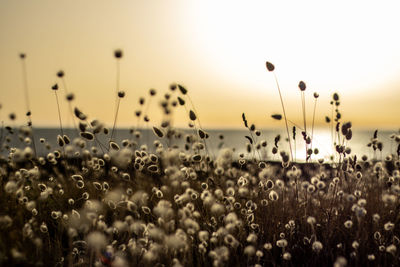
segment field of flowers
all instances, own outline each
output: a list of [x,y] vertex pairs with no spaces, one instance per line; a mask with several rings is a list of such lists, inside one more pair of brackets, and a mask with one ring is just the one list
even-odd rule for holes
[[[0,266],[254,266],[398,266],[400,253],[396,250],[400,245],[400,153],[371,158],[361,155],[352,155],[346,141],[352,138],[351,123],[341,123],[341,116],[336,107],[335,117],[327,117],[327,123],[334,123],[333,132],[336,152],[331,161],[317,160],[318,149],[312,147],[311,134],[304,130],[303,135],[308,157],[306,162],[296,163],[290,153],[281,149],[280,143],[289,142],[292,137],[282,141],[279,136],[270,144],[263,140],[261,132],[248,123],[244,113],[242,119],[249,132],[242,140],[247,140],[247,153],[237,154],[231,148],[222,146],[216,156],[208,152],[209,135],[201,126],[194,107],[187,107],[187,112],[192,134],[186,134],[174,128],[166,121],[152,130],[157,139],[152,145],[146,144],[139,128],[133,129],[131,138],[117,142],[114,136],[115,124],[110,130],[97,120],[91,121],[77,108],[69,109],[75,118],[78,137],[73,139],[63,133],[61,121],[57,147],[51,147],[43,137],[35,145],[34,130],[28,113],[28,126],[2,128],[0,138],[2,155],[0,161]],[[186,89],[180,85],[172,85],[162,104],[167,119],[171,109],[191,103]],[[376,131],[368,147],[376,151],[383,149]],[[280,161],[270,161],[263,151],[279,155]],[[393,141],[400,147],[400,133],[393,133]],[[145,113],[137,111],[135,116],[147,122]],[[101,134],[110,139],[105,145],[98,140]],[[47,151],[43,156],[35,151],[40,145]],[[332,107],[339,106],[336,93],[331,103]],[[11,144],[11,136],[18,136],[19,144]],[[117,104],[125,94],[118,91]],[[66,94],[70,104],[74,95]],[[274,114],[274,119],[282,119],[282,115]],[[150,91],[150,97],[155,96],[156,91]],[[145,99],[139,99],[143,108]],[[57,93],[58,85],[51,88]]]

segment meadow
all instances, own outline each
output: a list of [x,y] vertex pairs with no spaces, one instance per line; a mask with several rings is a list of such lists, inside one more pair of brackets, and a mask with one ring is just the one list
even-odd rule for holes
[[[373,152],[373,157],[353,154],[347,142],[353,138],[352,123],[344,121],[339,109],[340,103],[339,95],[334,93],[331,100],[332,114],[326,116],[326,126],[332,133],[331,145],[335,152],[328,161],[319,157],[318,147],[313,143],[314,119],[311,125],[291,126],[282,101],[282,114],[272,114],[273,119],[285,121],[286,136],[277,135],[273,140],[265,140],[260,130],[243,114],[241,120],[247,133],[243,138],[244,153],[238,153],[230,147],[221,145],[218,153],[210,153],[210,136],[202,126],[188,89],[179,84],[172,84],[161,102],[165,120],[159,125],[153,125],[148,116],[146,105],[149,99],[159,95],[155,89],[150,90],[148,96],[139,98],[141,109],[134,114],[141,123],[132,127],[130,138],[118,141],[115,137],[119,104],[126,94],[119,90],[117,81],[115,105],[116,109],[113,126],[109,128],[99,120],[91,120],[77,107],[73,107],[74,95],[57,84],[48,89],[54,92],[57,103],[61,94],[68,103],[70,115],[74,122],[76,138],[71,138],[66,132],[60,119],[59,135],[53,137],[58,143],[54,147],[43,137],[35,136],[34,118],[27,107],[27,125],[10,127],[3,124],[0,135],[1,152],[0,165],[0,266],[268,266],[398,266],[400,238],[400,132],[394,132],[391,137],[397,149],[393,154],[381,155],[383,145],[376,130],[365,147]],[[176,128],[170,123],[173,109],[184,109],[190,123],[186,132]],[[296,139],[305,145],[304,161],[296,161],[291,148]],[[157,139],[149,145],[146,141],[146,134],[152,134]],[[299,82],[299,88],[304,101],[305,82]],[[267,71],[273,73],[275,67],[267,61]],[[122,51],[117,50],[114,55],[117,61],[122,57]],[[63,84],[64,73],[60,70],[57,74]],[[16,118],[10,113],[9,121]],[[315,104],[319,94],[314,94]],[[225,136],[219,136],[221,144]],[[21,54],[22,63],[26,56]]]

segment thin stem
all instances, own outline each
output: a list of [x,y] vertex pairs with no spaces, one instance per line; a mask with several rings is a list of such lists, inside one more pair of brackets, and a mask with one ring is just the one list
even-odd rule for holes
[[331,116],[331,134],[332,144],[334,148],[335,143],[333,129],[333,112],[334,108],[332,103]]
[[21,61],[22,67],[23,85],[24,89],[25,101],[28,119],[28,125],[31,129],[32,137],[32,142],[35,156],[37,154],[35,142],[34,134],[33,129],[33,125],[31,117],[30,103],[29,98],[29,92],[28,88],[27,75],[26,66],[24,58],[22,58]]
[[115,97],[116,95],[115,104],[116,108],[115,111],[115,115],[112,132],[110,138],[110,142],[112,141],[115,129],[118,113],[119,109],[120,99],[118,95],[120,83],[120,65],[119,60],[117,57],[116,66],[116,80]]
[[[104,152],[103,147],[107,149],[105,145],[100,142],[97,137],[95,133],[94,136],[94,140],[95,144],[99,144],[100,148],[101,149],[103,154],[104,154]],[[87,119],[86,118],[86,122],[88,126],[92,129],[93,129],[92,125],[89,123]]]
[[27,80],[27,76],[25,60],[23,59],[21,60],[22,66],[23,83],[24,89],[25,99],[26,109],[27,111],[31,111],[30,110],[29,94]]
[[110,141],[112,141],[114,134],[115,129],[118,115],[120,102],[120,98],[118,98],[117,103],[116,111],[115,114],[113,126],[111,135],[110,137]]
[[286,113],[280,88],[276,74],[274,72],[274,76],[278,90],[282,107],[285,120],[286,129],[289,142],[289,146],[291,155],[292,162],[293,160],[293,155],[291,143],[289,131],[288,126],[287,118]]
[[[71,115],[74,127],[77,131],[79,135],[79,131],[77,126],[76,125],[73,111],[71,103],[72,102],[67,99],[70,115]],[[67,97],[68,93],[66,82],[64,77],[61,78],[65,92],[65,96]]]
[[61,114],[60,109],[60,107],[58,99],[57,91],[53,91],[55,92],[56,101],[57,103],[58,113],[59,121],[61,133],[62,137],[64,134],[62,124]]
[[313,149],[313,140],[314,130],[315,116],[316,110],[317,98],[315,98],[314,105],[313,114],[312,125],[311,140],[311,149]]
[[[199,116],[199,114],[196,109],[189,95],[190,94],[186,94],[186,95],[190,102],[192,107],[193,107],[194,112],[197,114],[197,120],[199,124],[199,128],[202,129],[203,129]],[[203,140],[203,141],[206,148],[207,155],[208,153],[209,155],[208,151],[209,152],[207,148],[206,139]],[[211,151],[212,156],[211,154],[210,157],[211,155],[213,160],[215,157],[214,153]]]
[[296,162],[297,154],[296,142],[296,138],[294,138],[294,147],[295,153],[294,162]]
[[307,149],[308,151],[307,137],[306,120],[306,115],[305,102],[305,98],[304,91],[301,91],[302,110],[303,116],[304,130],[306,134],[305,141],[305,142],[306,162],[308,161],[308,156]]
[[[61,136],[65,136],[64,135],[62,124],[61,116],[60,107],[58,99],[57,91],[55,91],[54,90],[56,99],[58,111],[59,121],[61,133]],[[63,148],[63,153],[65,156],[65,150],[63,145],[62,150]]]
[[117,60],[116,69],[117,70],[116,73],[116,94],[118,98],[119,86],[120,88],[120,64],[119,60]]
[[1,122],[0,138],[0,153],[3,149],[3,142],[4,126],[4,121]]

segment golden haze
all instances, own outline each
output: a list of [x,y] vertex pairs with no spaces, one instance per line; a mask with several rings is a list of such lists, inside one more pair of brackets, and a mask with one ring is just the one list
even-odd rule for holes
[[[342,102],[341,108],[345,120],[351,120],[356,127],[398,127],[400,108],[398,101],[400,97],[400,42],[397,31],[400,20],[396,13],[397,1],[384,1],[374,4],[367,1],[332,1],[322,4],[317,1],[307,1],[300,3],[285,1],[256,1],[252,2],[226,1],[115,1],[44,1],[19,1],[3,0],[0,4],[0,64],[1,120],[7,120],[6,115],[15,111],[18,123],[24,123],[25,108],[19,53],[26,52],[30,98],[34,124],[45,126],[58,124],[55,99],[50,87],[58,80],[55,74],[60,69],[65,70],[68,89],[76,94],[75,104],[92,118],[98,118],[110,124],[113,120],[116,67],[113,49],[122,48],[125,54],[121,61],[121,87],[127,95],[122,101],[118,121],[118,126],[129,126],[136,123],[134,112],[138,107],[138,97],[147,95],[150,88],[156,88],[159,96],[167,92],[170,83],[178,81],[187,87],[199,113],[203,126],[215,128],[224,127],[242,127],[241,113],[246,112],[248,119],[261,127],[284,126],[270,118],[271,113],[281,113],[278,94],[272,74],[265,70],[265,60],[274,62],[290,120],[301,124],[301,104],[297,83],[303,79],[307,85],[307,120],[311,121],[314,90],[320,94],[317,106],[317,124],[323,124],[325,115],[330,115],[330,98],[333,92],[339,92]],[[181,107],[175,115],[175,123],[183,127],[187,122],[185,111]],[[157,100],[151,105],[153,124],[158,124],[161,118]],[[63,121],[71,124],[66,103],[62,103]]]

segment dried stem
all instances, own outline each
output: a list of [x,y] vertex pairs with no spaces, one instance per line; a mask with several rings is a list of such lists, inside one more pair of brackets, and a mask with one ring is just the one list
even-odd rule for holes
[[315,98],[314,105],[313,114],[312,125],[311,140],[311,149],[313,149],[313,140],[314,130],[315,116],[316,110],[317,98]]
[[278,80],[276,75],[274,72],[274,76],[278,90],[282,107],[285,121],[286,128],[288,140],[289,140],[289,145],[291,156],[292,162],[293,160],[293,155],[291,143],[289,131],[288,126],[288,122],[284,105]]
[[116,86],[115,97],[116,95],[115,104],[116,108],[115,109],[115,114],[112,131],[111,134],[110,139],[109,141],[111,142],[113,138],[115,130],[118,113],[119,111],[120,99],[118,95],[120,83],[120,63],[118,58],[117,57],[116,64]]
[[29,94],[27,78],[27,73],[26,68],[25,57],[24,55],[21,59],[22,70],[23,82],[24,91],[26,108],[27,112],[28,121],[28,125],[31,129],[32,137],[32,142],[34,151],[34,155],[37,155],[34,133],[33,129],[33,125],[31,117],[31,112],[30,105]]
[[120,102],[120,98],[118,98],[117,101],[117,105],[114,119],[113,126],[110,138],[110,143],[113,139],[113,138],[115,130],[117,120],[119,109]]

